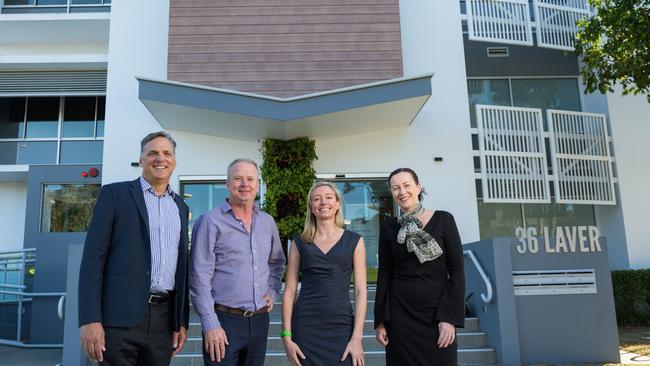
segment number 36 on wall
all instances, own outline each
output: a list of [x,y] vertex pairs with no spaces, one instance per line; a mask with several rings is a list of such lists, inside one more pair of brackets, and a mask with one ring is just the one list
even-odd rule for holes
[[[516,246],[516,251],[520,254],[533,253],[539,253],[540,241],[543,241],[545,253],[577,253],[600,252],[602,249],[599,240],[600,235],[599,230],[596,226],[557,226],[553,232],[547,227],[542,227],[542,232],[539,234],[536,227],[517,227],[515,230],[515,236],[519,242]],[[550,232],[556,234],[551,237]]]

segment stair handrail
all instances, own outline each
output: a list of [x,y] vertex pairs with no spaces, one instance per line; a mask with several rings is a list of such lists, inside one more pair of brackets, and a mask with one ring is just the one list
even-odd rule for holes
[[[0,294],[17,296],[17,316],[16,339],[14,340],[0,339],[0,345],[7,345],[20,347],[39,348],[61,348],[63,344],[27,344],[21,341],[22,331],[22,310],[24,301],[29,301],[36,297],[60,297],[65,295],[65,292],[35,293],[23,292],[22,290],[26,286],[9,284],[0,284]],[[10,290],[1,289],[3,288],[10,288]],[[18,289],[16,290],[11,290],[12,289]]]
[[486,288],[487,295],[483,294],[480,295],[484,303],[491,303],[493,296],[493,288],[489,278],[480,264],[477,259],[472,250],[463,250],[464,255],[470,258],[475,267],[479,273],[485,284]]

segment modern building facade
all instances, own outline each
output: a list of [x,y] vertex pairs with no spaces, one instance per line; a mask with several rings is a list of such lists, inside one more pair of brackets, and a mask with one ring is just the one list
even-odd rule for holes
[[[344,191],[346,224],[364,235],[368,248],[368,266],[376,266],[377,235],[381,221],[395,212],[385,180],[391,170],[405,165],[417,171],[428,193],[424,205],[454,213],[464,243],[497,237],[540,236],[566,227],[570,238],[572,227],[595,226],[607,240],[612,269],[650,267],[650,235],[644,226],[645,210],[650,204],[650,195],[644,187],[650,176],[644,150],[650,131],[650,105],[641,97],[584,93],[571,40],[573,18],[587,13],[582,0],[433,1],[417,0],[260,0],[214,1],[0,0],[0,201],[0,229],[4,233],[0,252],[35,248],[35,270],[27,274],[32,292],[56,293],[65,291],[67,245],[81,243],[99,185],[137,177],[140,139],[149,132],[165,129],[177,140],[177,166],[171,185],[187,199],[193,218],[220,203],[225,196],[226,165],[237,157],[249,157],[261,162],[260,141],[267,138],[288,139],[305,135],[316,140],[318,178],[336,181]],[[61,343],[62,327],[55,314],[57,295],[33,299],[30,321],[23,333],[33,343]],[[38,324],[54,324],[44,330]]]

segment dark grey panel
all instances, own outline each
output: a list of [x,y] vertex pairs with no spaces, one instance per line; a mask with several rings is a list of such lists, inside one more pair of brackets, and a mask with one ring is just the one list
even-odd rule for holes
[[102,162],[103,150],[103,141],[61,141],[60,162],[62,164],[93,163],[98,164]]
[[[475,41],[469,41],[464,34],[464,46],[467,77],[518,76],[565,76],[578,75],[579,71],[577,59],[574,52],[570,52],[545,48],[513,45]],[[487,57],[487,47],[509,47],[509,57]]]
[[[68,245],[83,244],[86,233],[71,233],[67,232],[55,233],[40,233],[40,221],[43,184],[52,183],[94,183],[101,184],[101,165],[31,165],[28,174],[24,248],[36,248],[36,271],[34,281],[34,292],[66,292],[66,274],[68,255]],[[62,343],[63,323],[58,317],[56,312],[58,298],[34,298],[31,320],[31,342],[36,343]],[[100,175],[96,177],[82,177],[81,173],[94,166],[100,170]]]
[[18,164],[55,164],[57,155],[57,141],[25,141],[23,142],[19,142],[18,147]]
[[0,164],[9,164],[11,165],[16,164],[17,160],[18,146],[17,148],[18,142],[14,141],[7,142],[0,142]]

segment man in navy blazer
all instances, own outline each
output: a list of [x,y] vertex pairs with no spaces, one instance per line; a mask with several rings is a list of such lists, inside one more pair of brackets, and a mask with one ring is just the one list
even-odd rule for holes
[[182,199],[169,188],[169,180],[176,165],[175,154],[176,142],[165,131],[148,134],[141,142],[140,164],[143,168],[141,177],[136,180],[105,185],[100,192],[86,238],[80,270],[79,291],[79,323],[81,327],[81,342],[88,357],[105,365],[169,365],[172,356],[180,351],[187,337],[189,310],[187,278],[188,242],[188,208]]

